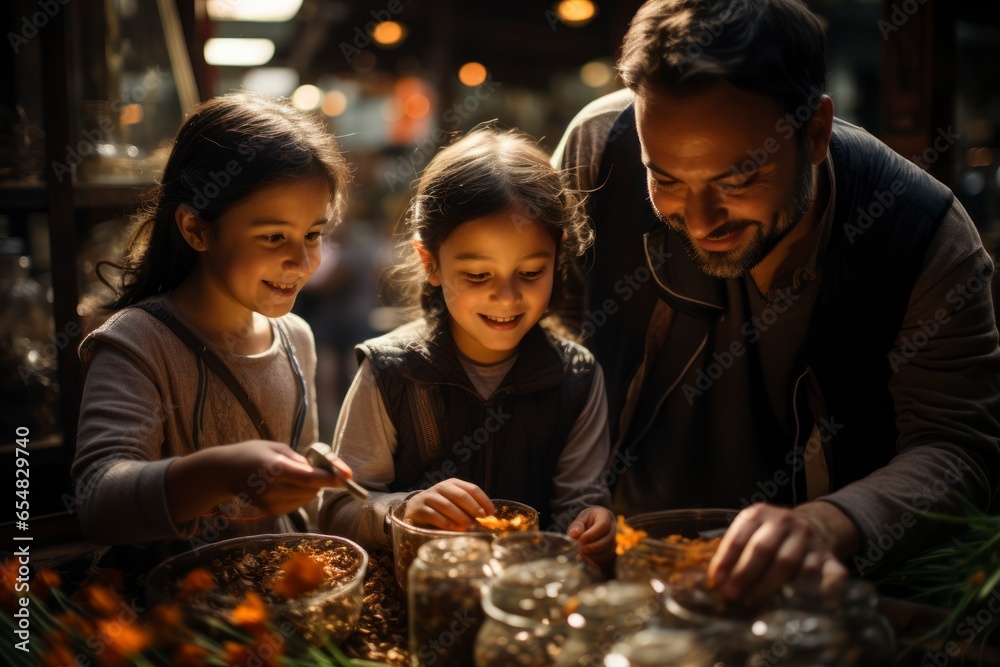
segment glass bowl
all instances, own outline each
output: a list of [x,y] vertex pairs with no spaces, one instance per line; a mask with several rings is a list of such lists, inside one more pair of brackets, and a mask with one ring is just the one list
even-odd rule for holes
[[[347,638],[356,628],[362,609],[362,591],[369,561],[367,552],[354,542],[340,537],[308,533],[288,533],[235,538],[203,546],[166,560],[154,568],[146,578],[146,596],[150,604],[178,600],[222,618],[228,617],[231,611],[242,602],[247,592],[255,592],[268,606],[272,619],[291,622],[308,641],[320,646],[327,641],[338,643]],[[289,556],[300,553],[311,555],[323,564],[323,581],[316,587],[295,597],[288,597],[271,589],[271,583],[282,577],[281,563]],[[199,568],[206,568],[212,575],[215,586],[210,590],[195,594],[182,590],[186,575]]]
[[419,526],[410,523],[405,519],[406,503],[401,503],[390,514],[391,529],[396,580],[401,590],[406,590],[407,575],[410,565],[416,557],[419,547],[432,539],[454,537],[459,534],[482,538],[492,542],[493,539],[515,532],[537,530],[539,519],[538,511],[525,504],[501,499],[491,499],[498,517],[509,518],[515,515],[524,516],[527,520],[518,527],[516,531],[506,530],[498,530],[492,531],[485,528],[459,532]]

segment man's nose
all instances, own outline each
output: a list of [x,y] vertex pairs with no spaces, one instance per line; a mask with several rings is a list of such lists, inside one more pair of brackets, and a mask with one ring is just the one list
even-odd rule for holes
[[686,228],[691,237],[697,239],[703,239],[727,220],[728,214],[719,197],[711,188],[705,188],[698,191],[690,190],[687,196],[683,214]]

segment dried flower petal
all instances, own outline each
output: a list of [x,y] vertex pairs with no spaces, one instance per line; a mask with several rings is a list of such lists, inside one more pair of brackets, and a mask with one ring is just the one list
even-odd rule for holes
[[205,667],[208,653],[206,648],[190,643],[185,643],[178,647],[173,654],[171,664],[175,667]]
[[31,593],[40,599],[47,599],[50,595],[51,589],[58,588],[62,583],[59,574],[52,570],[43,568],[38,571],[31,583]]
[[50,646],[43,656],[42,661],[43,667],[74,667],[77,663],[77,656],[69,647],[63,644],[55,644]]
[[285,574],[271,584],[271,589],[287,598],[295,598],[317,589],[323,582],[325,578],[324,567],[319,561],[304,553],[296,553],[279,565]]
[[89,607],[97,614],[104,617],[112,617],[116,615],[123,609],[124,601],[117,593],[103,585],[99,584],[95,584],[86,586],[80,589],[75,596],[79,600],[84,604]]
[[230,621],[237,627],[262,625],[267,619],[267,608],[261,597],[252,591],[247,593],[242,603],[232,610],[230,617]]
[[629,550],[648,537],[648,532],[635,529],[628,525],[623,515],[618,515],[617,519],[616,548],[616,554],[620,556],[625,554]]
[[201,567],[192,570],[187,573],[181,582],[177,597],[180,601],[189,602],[201,594],[213,590],[216,586],[216,581],[209,568]]
[[98,624],[98,638],[104,642],[106,648],[97,657],[100,664],[105,667],[116,667],[131,664],[130,657],[143,651],[151,645],[151,635],[148,630],[134,623],[124,624],[116,620],[99,620]]
[[188,634],[188,629],[185,625],[183,611],[178,603],[166,603],[158,605],[149,611],[147,622],[153,633],[154,641],[158,645],[165,645],[175,643]]

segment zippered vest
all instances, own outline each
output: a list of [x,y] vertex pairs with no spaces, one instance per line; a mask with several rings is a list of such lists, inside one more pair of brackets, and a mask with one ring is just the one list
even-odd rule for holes
[[589,397],[595,369],[594,356],[585,348],[534,326],[522,340],[517,361],[488,400],[483,400],[460,363],[446,315],[439,322],[425,318],[357,346],[358,360],[369,359],[384,404],[397,431],[397,449],[394,456],[395,478],[389,486],[392,491],[415,491],[454,477],[477,484],[489,497],[526,503],[539,511],[543,529],[552,525],[550,503],[557,462],[570,433]]
[[[896,454],[895,445],[899,434],[888,384],[892,370],[888,359],[931,239],[954,200],[951,191],[861,129],[836,120],[830,146],[836,186],[833,230],[823,260],[822,282],[805,341],[793,367],[788,401],[802,423],[792,446],[801,458],[813,425],[832,415],[838,422],[852,425],[824,444],[831,491],[882,468]],[[676,236],[655,217],[649,199],[632,105],[618,117],[607,139],[590,211],[597,237],[588,284],[587,311],[599,312],[609,298],[619,306],[587,343],[605,370],[613,441],[643,461],[643,475],[656,465],[657,451],[672,446],[670,425],[657,415],[667,400],[684,400],[676,389],[680,378],[711,361],[699,347],[725,311],[726,281],[707,276],[683,251]],[[647,413],[634,415],[626,433],[621,435],[618,420],[625,401],[625,391],[643,359],[644,342],[654,305],[660,298],[677,312],[670,335],[677,344],[660,352],[659,373],[648,376],[642,390]],[[626,495],[648,503],[644,510],[660,509],[644,488],[634,487]],[[806,498],[802,474],[792,486],[798,502]],[[618,484],[635,485],[629,472],[617,478]],[[634,279],[623,287],[622,277],[630,275]]]

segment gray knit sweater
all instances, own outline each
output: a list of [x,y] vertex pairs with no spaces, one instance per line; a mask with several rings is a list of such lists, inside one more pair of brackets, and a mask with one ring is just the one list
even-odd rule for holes
[[[167,508],[165,486],[166,470],[174,459],[205,448],[261,438],[238,401],[215,374],[199,363],[189,348],[152,315],[132,307],[119,311],[83,341],[79,349],[86,373],[80,418],[77,451],[71,472],[76,482],[76,504],[84,532],[91,541],[101,544],[133,544],[184,538],[195,544],[238,536],[290,531],[288,518],[272,516],[234,496],[218,506],[215,512],[182,525],[173,524]],[[204,341],[226,363],[260,410],[277,441],[290,441],[300,399],[299,381],[290,364],[273,320],[273,343],[267,351],[253,355],[240,355]],[[304,377],[309,408],[301,436],[295,446],[300,451],[318,438],[314,383],[316,362],[314,340],[308,324],[291,313],[281,318]],[[172,315],[193,330],[166,295],[151,297],[150,301],[163,304]]]

